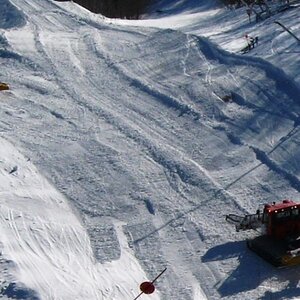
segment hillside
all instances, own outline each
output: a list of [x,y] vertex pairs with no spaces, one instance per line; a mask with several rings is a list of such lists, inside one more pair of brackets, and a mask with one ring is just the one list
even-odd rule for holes
[[[139,299],[186,300],[217,299],[293,299],[300,295],[298,287],[300,268],[276,270],[247,249],[245,239],[256,233],[236,233],[233,227],[225,222],[225,213],[254,213],[259,204],[290,198],[299,201],[300,181],[299,147],[300,91],[299,45],[269,19],[268,32],[263,24],[248,24],[243,11],[230,11],[217,7],[199,6],[198,11],[179,9],[158,18],[155,13],[139,21],[111,20],[93,14],[73,3],[60,3],[49,0],[0,0],[3,17],[0,22],[0,48],[1,80],[10,84],[11,90],[0,93],[0,121],[1,143],[0,176],[1,252],[0,267],[1,291],[3,298],[32,299],[82,299],[133,300],[139,292],[139,284],[146,279],[151,280],[164,268],[169,268],[157,283],[157,293]],[[237,54],[245,31],[260,35],[261,41],[254,51],[246,55]],[[299,35],[300,29],[293,16],[299,14],[299,6],[282,15],[281,19]],[[231,17],[234,12],[240,22]],[[227,26],[218,25],[222,19]]]

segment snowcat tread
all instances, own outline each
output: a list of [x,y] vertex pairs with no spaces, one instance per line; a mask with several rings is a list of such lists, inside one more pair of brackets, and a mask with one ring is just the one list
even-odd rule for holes
[[249,249],[250,249],[272,265],[279,268],[279,267],[294,266],[300,264],[300,256],[293,257],[287,254],[287,243],[281,240],[276,240],[266,235],[263,235],[247,241],[247,245]]

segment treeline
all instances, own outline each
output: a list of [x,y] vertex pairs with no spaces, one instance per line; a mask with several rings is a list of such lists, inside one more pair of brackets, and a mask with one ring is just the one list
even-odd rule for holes
[[289,4],[290,1],[288,0],[221,0],[225,5],[230,6],[234,6],[239,7],[243,5],[250,6],[258,5],[259,6],[267,6],[269,2],[270,3],[278,2],[279,3],[285,3]]
[[239,7],[243,5],[250,5],[257,4],[259,5],[264,4],[265,0],[222,0],[222,2],[226,5],[231,6],[235,5],[233,6]]
[[148,5],[150,4],[151,0],[72,0],[75,2],[91,11],[95,13],[99,13],[107,17],[114,18],[119,18],[138,19],[142,13],[144,13]]
[[[250,23],[254,16],[256,22],[263,20],[283,11],[290,8],[290,5],[292,1],[288,0],[221,0],[225,5],[231,9],[233,8],[237,8],[241,6],[246,6],[246,12],[248,16]],[[295,0],[293,1],[299,2],[299,0]]]

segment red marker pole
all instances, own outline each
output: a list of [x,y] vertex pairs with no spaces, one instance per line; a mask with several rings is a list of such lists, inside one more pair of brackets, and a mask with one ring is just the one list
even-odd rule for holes
[[155,290],[154,282],[168,269],[166,267],[155,279],[150,282],[146,282],[148,281],[141,283],[140,287],[141,291],[141,292],[138,296],[133,299],[136,300],[143,294],[152,294]]

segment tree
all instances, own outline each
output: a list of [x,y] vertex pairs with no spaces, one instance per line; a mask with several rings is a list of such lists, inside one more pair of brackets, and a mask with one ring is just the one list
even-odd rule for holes
[[100,13],[107,17],[116,18],[123,18],[138,19],[142,13],[146,11],[147,6],[150,4],[151,0],[72,0],[82,6],[95,13]]

